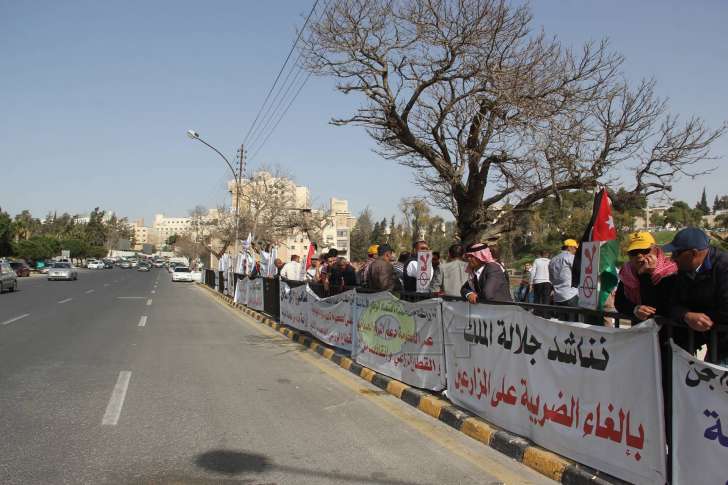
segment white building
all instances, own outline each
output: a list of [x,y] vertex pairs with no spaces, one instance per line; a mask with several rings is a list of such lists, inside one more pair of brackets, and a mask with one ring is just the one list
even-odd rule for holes
[[171,236],[176,235],[180,236],[190,234],[192,230],[192,219],[189,217],[167,217],[163,214],[156,214],[152,228],[159,242],[163,243]]

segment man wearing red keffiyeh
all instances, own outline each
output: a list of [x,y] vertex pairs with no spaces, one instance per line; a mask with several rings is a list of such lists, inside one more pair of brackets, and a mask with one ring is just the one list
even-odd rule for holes
[[658,314],[663,316],[667,315],[667,309],[676,279],[678,267],[655,243],[653,236],[648,232],[636,232],[629,235],[629,244],[627,250],[629,260],[619,271],[620,280],[615,300],[615,307],[622,313],[635,315],[639,320],[644,321]]

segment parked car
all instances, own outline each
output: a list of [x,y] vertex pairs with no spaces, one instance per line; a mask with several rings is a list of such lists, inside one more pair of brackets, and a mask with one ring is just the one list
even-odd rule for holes
[[78,276],[76,269],[72,267],[71,263],[65,262],[57,262],[49,269],[48,276],[48,280],[77,280]]
[[141,271],[148,272],[150,271],[151,265],[148,263],[144,262],[140,262],[137,267],[137,271]]
[[103,259],[104,269],[113,269],[114,267],[114,261],[110,259]]
[[87,268],[90,269],[104,269],[104,264],[102,261],[94,260],[90,260],[87,264]]
[[154,263],[154,267],[156,268],[160,268],[164,267],[164,263],[165,264],[163,260],[156,260]]
[[129,261],[125,260],[121,260],[119,263],[119,267],[123,269],[127,269],[131,268],[131,264]]
[[23,262],[9,262],[10,266],[15,272],[17,277],[29,277],[31,270],[27,264]]
[[178,281],[191,282],[193,281],[193,277],[189,267],[180,266],[176,266],[172,274],[172,281]]
[[11,267],[10,263],[2,262],[0,265],[0,293],[6,291],[13,291],[17,290],[17,276],[15,270]]

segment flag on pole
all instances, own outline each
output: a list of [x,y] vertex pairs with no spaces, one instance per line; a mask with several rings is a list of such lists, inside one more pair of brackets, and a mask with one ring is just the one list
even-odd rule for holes
[[307,253],[304,257],[304,259],[301,264],[300,281],[305,281],[306,279],[307,270],[311,267],[311,261],[314,256],[315,250],[314,244],[310,243]]
[[606,188],[602,188],[595,196],[592,216],[580,243],[574,262],[572,272],[572,286],[579,287],[579,306],[602,310],[608,297],[618,283],[618,274],[616,266],[619,252],[619,244],[617,238],[617,233],[611,210],[612,206]]

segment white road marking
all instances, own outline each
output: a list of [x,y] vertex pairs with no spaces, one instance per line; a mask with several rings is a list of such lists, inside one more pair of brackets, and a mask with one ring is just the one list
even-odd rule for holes
[[141,317],[138,326],[140,327],[144,327],[146,326],[147,318],[149,318],[145,315]]
[[2,325],[7,325],[14,322],[22,319],[30,315],[31,314],[27,313],[10,319],[3,322],[2,321]]
[[72,300],[72,298],[68,298],[60,301],[58,301],[58,304],[64,304]]
[[96,290],[92,289],[89,289],[91,290],[88,290],[84,293],[88,294],[92,293]]
[[106,283],[102,286],[107,287],[109,286],[109,283]]
[[132,300],[140,299],[144,299],[147,297],[139,296],[132,296],[130,297],[117,297],[117,299],[134,299]]
[[152,304],[152,299],[148,299],[146,303],[147,306],[151,306]]
[[102,425],[109,425],[113,426],[117,425],[123,406],[131,375],[131,371],[120,371],[116,384],[113,390],[104,415],[102,419]]
[[156,292],[156,290],[151,290],[151,294],[155,294]]

